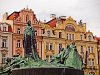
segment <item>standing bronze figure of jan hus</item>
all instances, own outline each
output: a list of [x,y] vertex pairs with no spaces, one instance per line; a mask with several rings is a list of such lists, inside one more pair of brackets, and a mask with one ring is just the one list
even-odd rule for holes
[[24,33],[24,37],[23,44],[25,53],[25,57],[27,57],[31,54],[32,54],[32,58],[35,60],[39,60],[39,56],[37,52],[36,43],[35,32],[34,27],[31,26],[31,21],[29,21],[28,20],[27,25],[25,28]]

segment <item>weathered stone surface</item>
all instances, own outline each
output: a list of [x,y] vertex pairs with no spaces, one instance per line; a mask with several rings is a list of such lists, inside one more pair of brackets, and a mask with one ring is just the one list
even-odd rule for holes
[[84,75],[84,72],[81,70],[74,69],[66,68],[28,68],[26,69],[17,69],[13,70],[11,75]]

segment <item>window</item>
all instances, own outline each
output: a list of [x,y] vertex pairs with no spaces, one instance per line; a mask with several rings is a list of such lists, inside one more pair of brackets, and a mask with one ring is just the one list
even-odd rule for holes
[[72,40],[74,40],[74,34],[72,34]]
[[89,45],[88,49],[89,53],[93,53],[93,47],[90,47]]
[[68,41],[68,33],[66,37],[67,39]]
[[26,23],[29,19],[29,15],[26,15]]
[[49,43],[46,43],[46,50],[49,50]]
[[44,34],[45,32],[45,30],[43,29],[41,29],[41,33]]
[[69,34],[69,40],[71,40],[71,34]]
[[59,38],[62,38],[62,32],[59,32]]
[[50,37],[50,31],[47,31],[47,36]]
[[50,43],[50,50],[52,50],[52,43]]
[[50,62],[52,59],[52,55],[50,55]]
[[35,36],[37,36],[37,30],[35,30]]
[[91,47],[91,53],[93,53],[93,47]]
[[90,46],[88,46],[88,50],[90,54]]
[[7,39],[2,39],[2,47],[5,48],[7,47]]
[[5,64],[6,62],[6,55],[4,54],[2,54],[2,64]]
[[20,45],[20,40],[17,40],[17,46],[19,49]]
[[75,28],[70,24],[66,26],[66,30],[69,31],[75,31]]
[[3,31],[6,31],[6,27],[4,25],[3,27]]
[[91,40],[91,36],[89,34],[88,39],[90,42]]
[[20,28],[17,29],[17,34],[20,34]]
[[94,66],[94,59],[88,59],[88,65],[90,66]]
[[81,46],[81,52],[83,52],[83,46]]
[[62,44],[59,44],[59,54],[62,48]]
[[91,66],[94,66],[94,59],[92,59],[91,62]]
[[49,61],[49,55],[46,55],[46,61]]
[[82,35],[80,35],[80,40],[82,40]]
[[91,63],[91,60],[89,58],[88,60],[88,64],[90,67]]
[[52,32],[54,36],[55,34],[54,30],[53,29]]
[[91,75],[95,75],[95,73],[93,72],[88,73]]

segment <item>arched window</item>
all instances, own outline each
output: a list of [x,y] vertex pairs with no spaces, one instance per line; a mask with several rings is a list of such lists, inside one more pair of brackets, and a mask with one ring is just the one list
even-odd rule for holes
[[29,15],[26,15],[26,23],[29,19]]
[[47,36],[50,37],[50,31],[47,31]]
[[67,25],[66,28],[67,31],[75,31],[75,28],[71,25]]
[[17,46],[19,49],[20,45],[20,40],[17,40]]
[[91,40],[91,36],[89,34],[88,39],[90,42]]
[[20,28],[17,29],[17,34],[20,34]]
[[52,50],[52,43],[50,43],[50,50]]

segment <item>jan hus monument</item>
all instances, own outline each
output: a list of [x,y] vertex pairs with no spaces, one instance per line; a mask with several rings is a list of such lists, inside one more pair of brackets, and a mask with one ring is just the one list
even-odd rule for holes
[[74,42],[70,45],[66,47],[68,48],[62,48],[61,52],[58,54],[52,56],[52,60],[49,62],[46,61],[41,59],[38,54],[37,49],[36,43],[35,30],[33,26],[31,26],[31,21],[28,21],[26,26],[24,30],[24,37],[23,35],[24,39],[23,42],[24,52],[25,56],[23,58],[18,55],[13,56],[13,58],[9,58],[8,57],[7,62],[4,66],[0,67],[0,75],[84,75],[84,73],[82,69],[82,61],[81,57],[78,53]]

